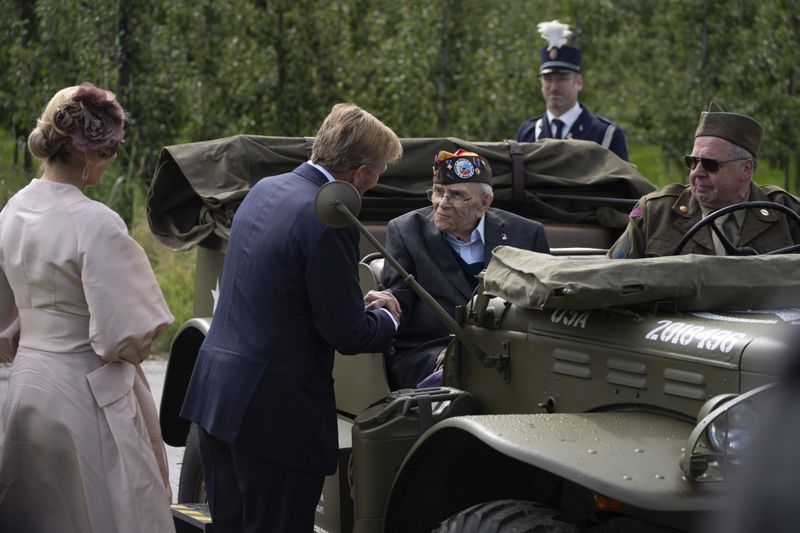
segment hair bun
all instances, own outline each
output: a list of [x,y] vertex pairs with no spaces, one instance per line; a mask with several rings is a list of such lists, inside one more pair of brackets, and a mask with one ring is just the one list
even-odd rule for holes
[[36,157],[42,159],[46,159],[54,155],[64,143],[65,137],[59,134],[53,126],[49,124],[39,123],[36,128],[32,131],[28,138],[28,147],[31,153]]
[[62,105],[53,113],[52,120],[53,126],[60,135],[65,136],[72,134],[84,121],[84,110],[80,103],[71,101]]

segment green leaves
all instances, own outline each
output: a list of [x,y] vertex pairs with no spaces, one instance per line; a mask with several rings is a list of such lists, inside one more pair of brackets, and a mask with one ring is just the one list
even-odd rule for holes
[[244,133],[289,136],[311,136],[334,103],[350,100],[370,110],[403,136],[453,136],[485,141],[513,138],[522,121],[544,110],[536,75],[542,41],[535,24],[556,18],[573,26],[572,42],[583,50],[585,86],[581,96],[589,108],[621,124],[631,143],[660,145],[668,157],[676,157],[690,149],[699,113],[715,98],[728,110],[754,115],[767,129],[763,157],[787,169],[796,167],[799,101],[800,38],[797,0],[587,0],[486,2],[482,0],[334,0],[323,2],[308,0],[175,0],[0,0],[0,78],[0,124],[23,141],[48,98],[59,88],[88,80],[115,91],[134,119],[119,163],[124,183],[147,184],[161,146]]

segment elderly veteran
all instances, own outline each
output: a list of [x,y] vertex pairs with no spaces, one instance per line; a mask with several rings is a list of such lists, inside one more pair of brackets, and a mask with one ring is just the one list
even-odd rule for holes
[[[433,206],[419,209],[396,218],[388,223],[386,248],[411,275],[453,316],[456,306],[463,305],[469,300],[478,283],[476,276],[482,271],[490,258],[492,249],[501,244],[541,252],[550,253],[543,226],[539,223],[490,206],[493,200],[491,170],[487,161],[476,153],[460,150],[455,153],[440,151],[434,159],[432,188],[427,192]],[[395,295],[402,309],[400,326],[394,342],[386,357],[389,383],[393,389],[414,387],[434,370],[438,355],[449,343],[449,333],[423,301],[404,283],[397,271],[387,265],[384,271],[384,286]]]
[[[800,211],[800,200],[776,186],[760,186],[751,181],[757,166],[757,158],[763,135],[763,127],[752,118],[739,114],[725,112],[712,101],[708,111],[702,113],[696,132],[692,154],[685,156],[685,163],[689,171],[690,185],[671,184],[641,198],[632,211],[626,230],[608,252],[608,258],[635,258],[673,255],[678,244],[689,229],[702,218],[724,207],[747,201],[770,201],[785,205],[795,212]],[[800,243],[800,226],[787,218],[785,214],[769,208],[754,208],[732,212],[714,221],[734,246],[751,248],[759,254]],[[698,231],[686,244],[680,253],[685,254],[726,255],[725,247],[709,226]]]

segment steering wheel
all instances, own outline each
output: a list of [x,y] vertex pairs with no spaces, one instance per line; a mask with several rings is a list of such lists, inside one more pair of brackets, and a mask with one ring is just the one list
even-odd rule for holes
[[[791,220],[800,226],[800,215],[785,205],[769,201],[749,201],[730,205],[713,212],[699,221],[686,232],[674,250],[673,255],[679,255],[690,239],[704,227],[710,225],[712,230],[716,234],[726,251],[727,255],[744,256],[761,255],[750,246],[736,247],[714,222],[718,218],[732,212],[754,208],[768,208],[783,212]],[[792,253],[800,250],[800,244],[795,244],[786,247],[764,253],[763,255],[770,255]]]

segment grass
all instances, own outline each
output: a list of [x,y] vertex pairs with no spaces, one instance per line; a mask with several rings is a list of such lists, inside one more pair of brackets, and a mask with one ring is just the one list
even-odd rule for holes
[[144,204],[144,190],[140,191],[135,197],[134,206],[134,221],[130,228],[131,234],[146,252],[165,299],[175,319],[170,328],[155,341],[152,351],[155,355],[168,354],[171,341],[179,327],[185,322],[192,317],[194,292],[194,282],[196,251],[176,252],[169,250],[156,239],[150,230],[146,218],[146,212]]

